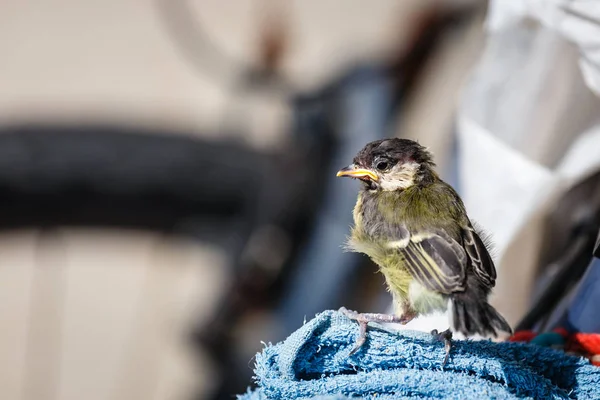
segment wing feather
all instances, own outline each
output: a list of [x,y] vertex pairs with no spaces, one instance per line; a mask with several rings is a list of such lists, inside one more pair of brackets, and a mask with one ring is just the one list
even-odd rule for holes
[[492,259],[484,242],[472,226],[468,227],[470,228],[464,230],[463,237],[465,249],[470,259],[475,273],[488,287],[492,287],[495,285],[496,275],[496,270]]
[[409,240],[396,241],[398,250],[402,256],[406,267],[410,274],[422,285],[427,289],[446,294],[464,290],[465,279],[466,275],[467,257],[461,245],[443,231],[432,233],[427,232],[415,234],[411,234]]

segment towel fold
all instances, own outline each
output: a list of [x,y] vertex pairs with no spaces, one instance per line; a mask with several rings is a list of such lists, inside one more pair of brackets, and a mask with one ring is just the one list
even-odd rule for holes
[[281,343],[274,345],[270,344],[256,356],[255,380],[259,388],[239,396],[237,400],[276,400],[310,399],[317,400],[433,398],[440,399],[515,399],[519,398],[548,399],[600,399],[600,368],[591,365],[587,360],[567,355],[562,352],[533,345],[517,343],[496,343],[489,341],[454,341],[449,361],[442,371],[441,364],[445,353],[443,343],[435,340],[428,333],[409,331],[389,332],[370,324],[367,343],[353,356],[348,356],[358,335],[358,325],[337,311],[325,311],[304,325]]

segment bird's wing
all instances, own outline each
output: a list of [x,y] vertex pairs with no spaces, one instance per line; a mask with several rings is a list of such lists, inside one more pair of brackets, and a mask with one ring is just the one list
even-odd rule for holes
[[461,245],[444,231],[428,232],[411,233],[409,237],[389,244],[398,249],[406,267],[411,275],[422,285],[429,290],[447,294],[464,290],[465,284],[467,261],[467,255]]
[[483,240],[473,226],[469,225],[469,227],[463,230],[463,239],[464,247],[473,267],[475,273],[486,286],[491,287],[495,286],[496,274],[496,270],[493,261]]

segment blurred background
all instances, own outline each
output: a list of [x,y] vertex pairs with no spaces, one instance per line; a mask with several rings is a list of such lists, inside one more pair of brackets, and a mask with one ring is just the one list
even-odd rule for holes
[[[359,184],[334,177],[368,141],[393,136],[416,139],[434,152],[441,176],[458,189],[470,214],[493,237],[499,278],[492,302],[516,328],[543,331],[564,323],[577,330],[599,332],[600,266],[591,259],[600,224],[600,5],[588,0],[415,0],[366,2],[357,0],[242,0],[56,1],[34,2],[2,0],[0,8],[0,398],[10,400],[230,399],[251,384],[253,356],[267,342],[280,341],[320,311],[340,307],[376,312],[388,311],[391,299],[376,268],[366,257],[342,252]],[[445,315],[418,318],[405,329],[447,329]]]

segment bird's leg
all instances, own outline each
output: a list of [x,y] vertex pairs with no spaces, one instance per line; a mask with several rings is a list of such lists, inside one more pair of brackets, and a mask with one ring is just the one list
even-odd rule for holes
[[417,315],[413,312],[407,312],[400,316],[378,313],[360,313],[346,309],[344,306],[339,311],[349,318],[358,322],[360,330],[359,336],[356,341],[355,346],[349,355],[352,355],[358,351],[365,343],[367,338],[367,326],[369,322],[386,323],[399,323],[404,325],[412,320]]
[[442,368],[444,367],[448,360],[452,345],[452,332],[448,329],[442,332],[439,332],[435,329],[431,331],[431,333],[437,340],[444,341],[446,353],[442,363]]

